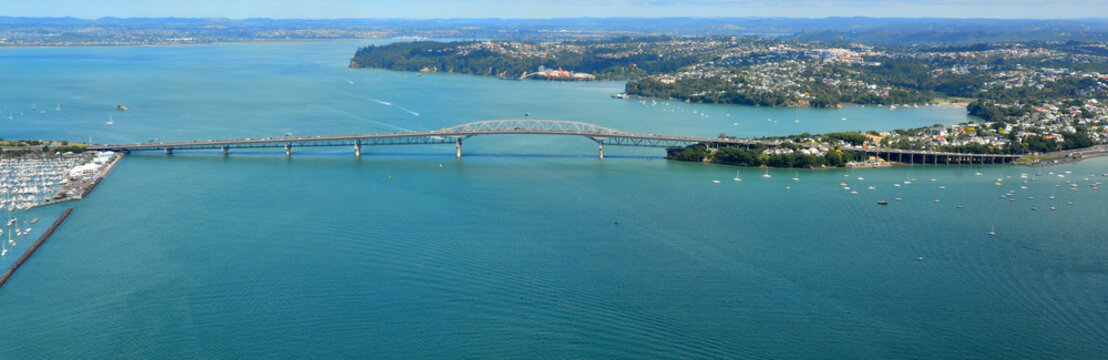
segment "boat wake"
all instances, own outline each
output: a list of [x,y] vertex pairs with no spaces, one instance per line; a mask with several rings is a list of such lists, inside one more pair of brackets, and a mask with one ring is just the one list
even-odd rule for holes
[[367,99],[374,102],[384,105],[388,106],[392,106],[393,104],[389,102],[384,101],[371,98],[365,98]]
[[420,114],[416,112],[410,110],[401,106],[396,106],[400,109],[414,116],[420,116]]
[[332,108],[331,111],[341,114],[354,119],[365,121],[375,124],[395,129],[406,132],[411,132],[415,130],[378,121],[372,120],[344,110],[336,109]]

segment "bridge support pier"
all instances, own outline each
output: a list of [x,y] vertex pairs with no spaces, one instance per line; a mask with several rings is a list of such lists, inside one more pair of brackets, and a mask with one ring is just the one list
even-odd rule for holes
[[291,150],[292,148],[290,144],[287,144],[285,145],[286,157],[291,157]]
[[173,153],[173,149],[171,148],[165,148],[165,154],[168,155],[172,155]]
[[604,159],[604,146],[602,142],[600,143],[599,144],[599,159],[602,160]]
[[360,142],[355,142],[354,144],[355,156],[357,157],[361,157],[362,152],[361,150],[361,146]]
[[462,144],[460,139],[457,139],[456,142],[456,158],[460,159],[462,156],[461,146]]
[[223,157],[224,156],[227,156],[229,152],[229,147],[227,146],[222,146],[221,148]]

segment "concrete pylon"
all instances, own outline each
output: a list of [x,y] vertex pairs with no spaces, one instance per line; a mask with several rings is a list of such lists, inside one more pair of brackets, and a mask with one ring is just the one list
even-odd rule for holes
[[165,148],[165,154],[168,155],[172,155],[173,153],[173,149],[171,148]]
[[291,157],[291,150],[292,148],[290,144],[286,144],[285,147],[286,155],[287,157]]
[[223,156],[227,156],[229,152],[229,147],[227,146],[222,146],[221,148]]
[[355,142],[354,147],[356,157],[360,157],[362,153],[361,146],[360,142]]
[[462,144],[460,139],[457,139],[456,142],[456,156],[459,160],[462,156],[461,145]]
[[599,159],[602,160],[604,159],[604,146],[602,142],[600,143],[599,144]]

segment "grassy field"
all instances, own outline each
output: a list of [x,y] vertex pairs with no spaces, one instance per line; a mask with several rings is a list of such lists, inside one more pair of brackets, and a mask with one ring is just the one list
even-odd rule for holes
[[1017,160],[1018,162],[1025,163],[1030,163],[1048,161],[1059,159],[1063,158],[1063,156],[1026,156]]

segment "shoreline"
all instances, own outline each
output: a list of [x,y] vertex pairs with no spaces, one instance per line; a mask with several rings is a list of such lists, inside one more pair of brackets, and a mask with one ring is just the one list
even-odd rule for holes
[[[98,185],[122,159],[126,155],[123,153],[115,153],[112,160],[98,173],[96,180],[84,187],[81,191],[81,195],[77,197],[70,197],[57,201],[50,201],[32,206],[29,209],[42,207],[74,201],[82,200],[98,186]],[[66,189],[62,188],[55,194],[55,198],[59,194],[66,191]]]
[[26,262],[48,238],[50,238],[55,231],[68,217],[75,209],[71,207],[65,210],[54,222],[21,256],[9,269],[0,276],[0,290],[12,276],[18,268]]
[[288,43],[342,41],[353,42],[361,40],[389,40],[394,38],[338,38],[334,39],[257,39],[243,40],[196,42],[169,43],[159,44],[142,44],[138,43],[132,44],[79,44],[65,45],[61,44],[27,45],[6,45],[0,44],[0,49],[22,49],[45,48],[76,48],[85,47],[90,48],[113,47],[163,47],[194,46],[228,44],[259,43]]
[[126,155],[123,153],[116,153],[115,158],[100,172],[98,177],[92,184],[85,188],[82,194],[77,200],[81,200],[88,196],[98,185],[114,168],[122,159]]

